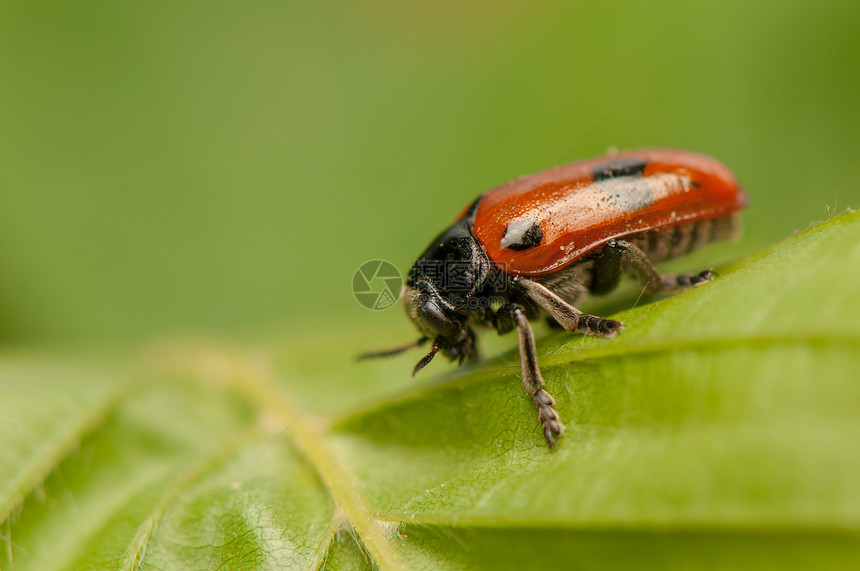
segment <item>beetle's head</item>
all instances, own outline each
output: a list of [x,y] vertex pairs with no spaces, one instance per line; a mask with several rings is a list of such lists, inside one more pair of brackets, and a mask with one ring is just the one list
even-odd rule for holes
[[491,266],[489,259],[472,234],[468,220],[462,219],[435,239],[412,267],[402,295],[407,313],[424,337],[434,341],[433,350],[416,366],[416,372],[430,361],[439,350],[450,359],[456,359],[462,362],[476,357],[474,333],[466,323],[474,310],[468,303],[479,291],[487,280]]
[[414,286],[406,285],[403,289],[403,297],[407,314],[422,334],[422,340],[433,340],[433,345],[429,353],[419,361],[414,370],[413,375],[429,363],[437,352],[441,352],[451,360],[458,360],[460,363],[477,358],[474,331],[467,325],[468,315],[458,309],[427,280],[421,280]]

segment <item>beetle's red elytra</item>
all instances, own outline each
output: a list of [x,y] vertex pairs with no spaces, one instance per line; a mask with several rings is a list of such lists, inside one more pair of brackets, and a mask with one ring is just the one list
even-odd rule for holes
[[573,332],[611,337],[623,327],[621,322],[583,313],[574,307],[586,296],[607,293],[616,287],[624,273],[636,275],[648,293],[677,291],[706,283],[715,277],[711,269],[692,274],[660,274],[654,265],[719,240],[733,238],[739,234],[738,212],[748,204],[748,198],[729,169],[716,160],[694,152],[650,147],[567,164],[517,179],[483,193],[460,213],[452,225],[433,240],[411,269],[403,293],[406,310],[422,335],[416,342],[390,350],[365,354],[361,357],[389,356],[432,341],[431,351],[417,363],[412,375],[428,364],[438,352],[461,363],[477,358],[474,327],[496,328],[500,335],[516,329],[518,334],[522,382],[536,405],[546,441],[552,446],[565,430],[539,370],[534,335],[529,320],[546,314],[551,322]]

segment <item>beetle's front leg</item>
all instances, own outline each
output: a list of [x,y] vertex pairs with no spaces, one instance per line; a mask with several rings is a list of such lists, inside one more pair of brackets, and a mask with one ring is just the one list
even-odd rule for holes
[[497,327],[500,334],[505,333],[517,327],[522,381],[528,395],[532,397],[538,412],[546,441],[551,446],[556,444],[555,437],[560,436],[564,431],[564,426],[554,408],[555,403],[554,399],[543,387],[545,383],[539,369],[534,334],[527,317],[525,309],[521,304],[512,303],[504,306],[497,311]]

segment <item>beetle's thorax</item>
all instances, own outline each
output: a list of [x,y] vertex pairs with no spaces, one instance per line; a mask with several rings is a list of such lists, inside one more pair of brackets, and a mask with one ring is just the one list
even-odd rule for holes
[[462,300],[471,298],[478,294],[485,285],[494,267],[486,253],[471,232],[471,221],[466,217],[455,223],[435,239],[415,262],[410,270],[406,286],[428,295],[437,295],[444,298],[449,304],[457,308]]

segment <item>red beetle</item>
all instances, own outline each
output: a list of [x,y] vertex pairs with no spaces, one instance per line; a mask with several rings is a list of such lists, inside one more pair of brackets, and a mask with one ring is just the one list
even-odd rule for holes
[[484,193],[462,211],[452,225],[433,240],[411,269],[403,292],[407,313],[423,335],[417,342],[390,350],[364,354],[365,358],[393,355],[432,340],[432,350],[417,363],[412,375],[428,364],[438,352],[461,363],[477,358],[473,327],[492,327],[502,334],[517,328],[523,385],[535,402],[546,440],[551,446],[564,430],[551,395],[544,389],[530,320],[544,313],[566,330],[611,337],[623,326],[621,322],[583,313],[574,307],[588,294],[604,294],[615,288],[624,272],[636,275],[649,293],[670,292],[704,284],[715,277],[711,269],[694,274],[660,274],[654,264],[692,251],[716,240],[734,237],[739,232],[738,213],[749,200],[728,168],[712,158],[688,151],[653,148],[625,152],[564,165],[520,178]]

